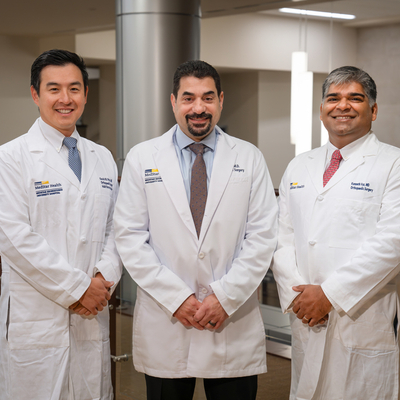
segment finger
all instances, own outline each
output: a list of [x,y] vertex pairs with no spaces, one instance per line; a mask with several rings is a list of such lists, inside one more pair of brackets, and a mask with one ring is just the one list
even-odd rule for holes
[[197,329],[202,330],[204,330],[204,326],[202,325],[193,318],[195,317],[192,317],[188,320],[192,323],[190,324]]
[[111,288],[114,284],[114,282],[112,281],[103,281],[104,286],[107,288]]
[[306,286],[307,285],[300,285],[298,286],[293,286],[292,289],[293,290],[297,292],[303,292],[305,290]]
[[103,310],[104,308],[102,304],[100,303],[99,303],[96,308],[98,312],[104,311]]
[[209,319],[207,320],[205,320],[206,313],[206,309],[205,311],[204,307],[200,307],[196,312],[193,317],[195,321],[200,322],[198,321],[203,321],[203,326],[207,323]]

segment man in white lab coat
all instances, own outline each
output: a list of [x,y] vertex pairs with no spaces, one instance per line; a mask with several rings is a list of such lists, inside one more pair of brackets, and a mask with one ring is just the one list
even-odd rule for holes
[[44,399],[61,400],[112,399],[107,301],[110,297],[110,291],[120,279],[121,263],[115,247],[112,218],[118,187],[116,166],[108,150],[79,136],[75,124],[82,114],[88,93],[88,75],[83,60],[76,54],[61,50],[50,50],[39,56],[31,67],[31,93],[41,115],[26,134],[0,147],[0,248],[3,266],[0,306],[0,400]]
[[203,61],[190,61],[179,66],[174,76],[174,87],[171,101],[177,124],[162,136],[140,144],[131,149],[125,162],[120,193],[115,212],[115,225],[117,246],[125,266],[138,285],[137,301],[135,307],[133,333],[133,357],[136,370],[146,373],[147,399],[158,400],[192,399],[196,377],[203,378],[208,399],[250,400],[256,398],[257,374],[266,372],[265,334],[256,291],[269,266],[276,243],[276,225],[277,207],[274,192],[263,156],[259,150],[251,144],[227,135],[216,125],[220,117],[224,99],[218,73],[213,67]]
[[280,187],[278,248],[274,257],[273,272],[277,282],[283,312],[291,312],[292,338],[292,382],[290,399],[398,399],[398,299],[395,278],[399,271],[400,249],[400,150],[380,142],[371,130],[372,121],[377,118],[376,89],[375,83],[367,73],[355,67],[343,67],[332,71],[323,84],[323,98],[320,110],[321,119],[329,133],[329,142],[321,147],[297,156],[289,165],[283,177]]

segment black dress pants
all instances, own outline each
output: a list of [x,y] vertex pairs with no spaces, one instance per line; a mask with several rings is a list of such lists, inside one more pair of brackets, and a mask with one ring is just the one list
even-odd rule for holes
[[[255,400],[257,391],[257,375],[252,376],[233,378],[204,379],[204,387],[207,400]],[[147,400],[192,400],[196,382],[196,378],[183,378],[175,379],[159,378],[145,375],[147,391]]]

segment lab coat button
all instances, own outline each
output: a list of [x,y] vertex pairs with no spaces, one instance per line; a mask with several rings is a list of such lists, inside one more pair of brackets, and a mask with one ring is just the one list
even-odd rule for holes
[[324,196],[320,195],[318,197],[319,202],[320,201],[324,200]]
[[202,251],[200,254],[199,252],[199,258],[202,259],[206,256],[205,255]]
[[311,240],[310,242],[309,240],[309,244],[312,246],[313,246],[317,243],[315,241]]
[[81,242],[84,244],[88,243],[87,242],[86,237],[81,237]]
[[209,291],[205,288],[203,288],[202,291],[202,293],[207,294],[208,292]]
[[86,194],[83,194],[81,197],[82,200],[85,200],[86,198]]

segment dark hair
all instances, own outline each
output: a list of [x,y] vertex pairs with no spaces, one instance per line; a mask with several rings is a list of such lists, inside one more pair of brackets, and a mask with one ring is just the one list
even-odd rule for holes
[[368,98],[370,107],[371,107],[376,103],[377,93],[376,85],[374,81],[369,74],[362,70],[358,68],[351,66],[343,66],[332,71],[325,80],[322,87],[322,101],[324,101],[329,89],[332,84],[337,85],[341,85],[345,83],[355,82],[360,84]]
[[39,95],[39,91],[41,80],[41,72],[44,67],[53,65],[58,66],[63,66],[69,64],[73,64],[79,68],[82,74],[85,92],[86,92],[88,85],[89,81],[88,74],[85,63],[81,57],[74,53],[70,52],[66,50],[53,49],[45,52],[40,55],[33,63],[31,67],[31,85]]
[[180,81],[182,77],[192,76],[201,79],[208,77],[213,78],[217,91],[218,96],[220,96],[221,90],[220,76],[213,66],[203,61],[199,60],[192,60],[186,62],[182,64],[176,69],[173,79],[173,94],[176,99],[180,86]]

